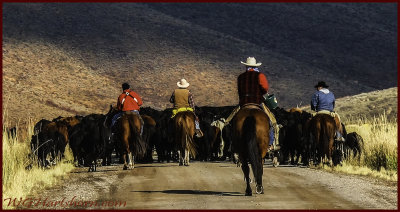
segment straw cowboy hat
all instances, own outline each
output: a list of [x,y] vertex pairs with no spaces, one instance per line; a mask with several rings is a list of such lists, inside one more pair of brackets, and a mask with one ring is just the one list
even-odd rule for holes
[[180,88],[186,88],[190,85],[185,79],[181,79],[178,83],[177,81],[177,86]]
[[256,59],[253,57],[248,57],[246,63],[245,63],[241,61],[241,63],[247,66],[256,67],[254,66],[259,66],[263,63],[256,63]]

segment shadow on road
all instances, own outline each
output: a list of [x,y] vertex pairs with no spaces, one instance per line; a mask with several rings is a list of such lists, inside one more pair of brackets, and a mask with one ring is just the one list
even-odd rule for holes
[[225,192],[209,191],[191,190],[166,190],[162,191],[130,191],[132,192],[151,193],[156,193],[175,194],[181,194],[198,195],[209,195],[228,196],[244,196],[244,194],[239,192]]
[[116,169],[100,170],[98,169],[94,172],[88,172],[88,170],[86,169],[84,170],[74,171],[70,173],[98,173],[107,172],[111,172],[120,171]]
[[155,167],[159,168],[160,166],[160,168],[167,167],[176,167],[180,166],[178,164],[164,165],[143,165],[137,164],[139,165],[135,166],[135,170],[137,168],[151,168]]

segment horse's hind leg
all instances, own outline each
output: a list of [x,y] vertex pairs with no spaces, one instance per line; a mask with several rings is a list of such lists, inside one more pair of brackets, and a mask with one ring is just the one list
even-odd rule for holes
[[179,166],[182,166],[183,164],[183,158],[181,150],[176,151],[178,152]]
[[128,153],[129,161],[129,169],[133,169],[134,167],[134,157],[132,152],[130,152]]
[[126,156],[127,158],[127,153],[123,152],[125,153],[122,154],[123,156],[124,165],[123,170],[127,170],[128,168],[127,160]]
[[[248,196],[252,196],[252,190],[250,184],[250,175],[249,177],[250,170],[247,162],[243,162],[242,165],[242,171],[243,171],[246,182],[246,188],[245,195]],[[241,158],[241,161],[245,161],[247,160],[242,160]]]
[[262,159],[258,161],[259,165],[254,168],[258,169],[256,179],[256,193],[259,194],[264,194],[264,191],[262,183],[263,169],[263,165],[262,161],[263,161]]
[[189,159],[190,161],[189,154],[189,150],[187,149],[185,149],[184,161],[184,165],[187,166],[189,166]]

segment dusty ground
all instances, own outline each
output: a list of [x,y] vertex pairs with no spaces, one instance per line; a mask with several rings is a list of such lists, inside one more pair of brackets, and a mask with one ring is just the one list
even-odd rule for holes
[[[175,209],[397,209],[397,186],[360,177],[328,173],[324,171],[301,167],[281,166],[275,168],[266,162],[264,166],[263,184],[265,189],[265,194],[248,197],[244,196],[245,184],[241,168],[230,162],[194,162],[188,167],[181,167],[176,163],[137,164],[133,170],[122,170],[122,165],[116,165],[98,168],[97,172],[88,173],[86,168],[78,168],[72,173],[67,176],[56,186],[32,197],[43,199],[35,208],[54,209],[50,204],[59,201],[56,208],[85,209]],[[88,205],[93,204],[93,207],[81,206],[88,200]],[[42,207],[45,199],[48,206]],[[98,206],[94,207],[94,202],[97,202]],[[114,201],[118,202],[116,207]],[[254,184],[252,186],[254,192]]]

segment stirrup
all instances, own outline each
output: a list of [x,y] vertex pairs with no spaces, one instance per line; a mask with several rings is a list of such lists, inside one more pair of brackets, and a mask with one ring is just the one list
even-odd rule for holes
[[335,137],[335,140],[343,142],[345,142],[345,138],[342,136],[338,137]]
[[203,133],[200,129],[196,129],[195,131],[196,135],[196,137],[201,138],[199,137],[203,137],[204,134]]

